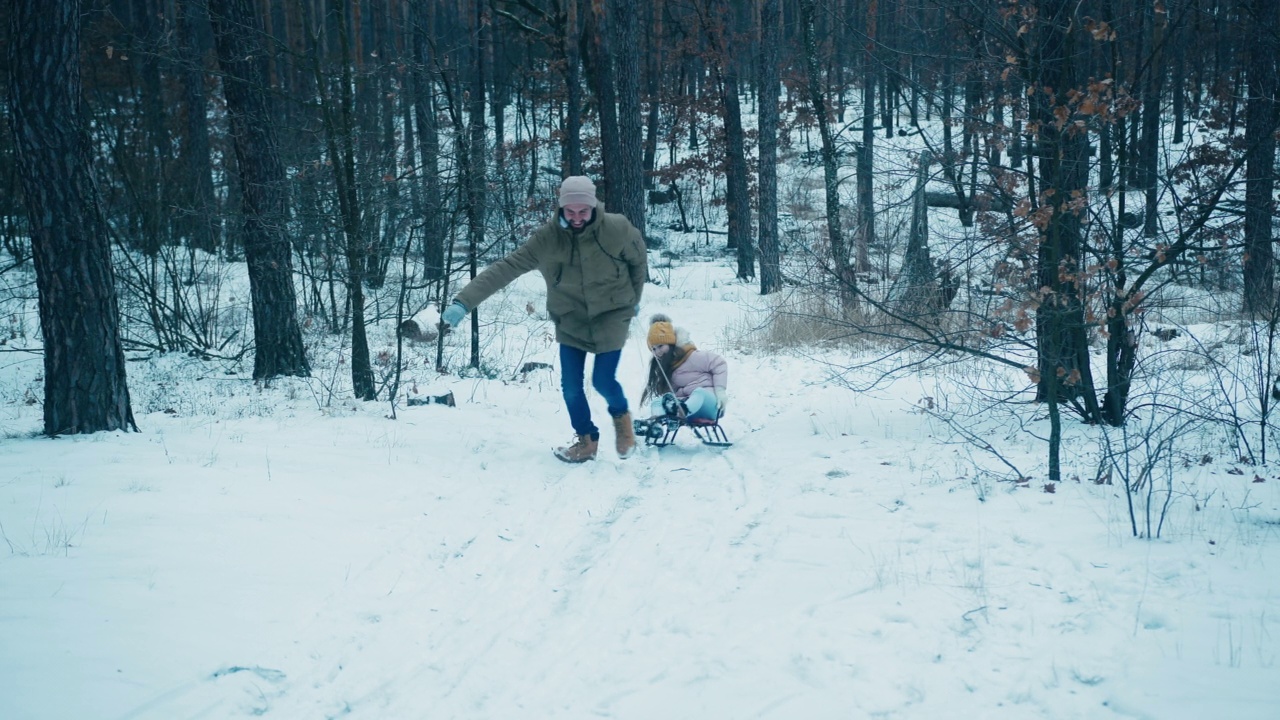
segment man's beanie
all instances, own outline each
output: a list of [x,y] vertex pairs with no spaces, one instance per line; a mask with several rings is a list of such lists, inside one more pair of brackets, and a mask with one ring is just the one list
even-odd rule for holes
[[559,194],[559,203],[560,207],[577,204],[586,205],[593,208],[597,206],[596,186],[587,176],[569,176],[561,183]]
[[651,325],[647,337],[647,343],[650,348],[666,344],[674,345],[677,341],[676,333],[670,318],[662,314],[656,314],[651,317]]

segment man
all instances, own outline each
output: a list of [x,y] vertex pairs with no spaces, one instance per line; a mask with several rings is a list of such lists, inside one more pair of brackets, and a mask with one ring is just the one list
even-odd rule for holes
[[622,214],[606,213],[603,204],[597,201],[595,184],[585,176],[568,176],[559,189],[559,210],[555,217],[535,231],[529,240],[503,259],[491,265],[464,287],[442,314],[442,321],[455,328],[470,310],[526,272],[539,269],[547,285],[547,314],[555,325],[562,372],[562,392],[576,438],[571,445],[555,449],[557,458],[575,464],[596,458],[600,433],[593,421],[584,388],[586,355],[595,354],[591,384],[606,401],[616,433],[616,449],[619,457],[626,458],[635,447],[634,429],[624,390],[615,377],[631,319],[636,316],[647,272],[646,250],[640,233]]

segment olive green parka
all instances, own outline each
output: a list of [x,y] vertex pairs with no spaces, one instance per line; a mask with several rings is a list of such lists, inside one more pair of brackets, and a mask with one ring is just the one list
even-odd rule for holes
[[489,266],[459,292],[455,299],[471,310],[522,275],[536,268],[542,274],[547,286],[546,310],[555,327],[557,342],[592,353],[603,353],[621,349],[628,337],[629,323],[636,314],[647,275],[647,254],[640,232],[621,214],[607,213],[602,202],[597,206],[593,217],[582,231],[574,233],[557,211],[554,217],[535,231],[527,242],[502,259]]

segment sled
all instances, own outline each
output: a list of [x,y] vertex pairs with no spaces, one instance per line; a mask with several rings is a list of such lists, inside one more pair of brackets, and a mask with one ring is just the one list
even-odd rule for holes
[[636,435],[644,438],[645,445],[660,448],[673,444],[681,429],[686,427],[691,428],[696,437],[705,445],[716,447],[731,447],[732,443],[719,423],[719,418],[713,420],[704,418],[684,419],[670,415],[634,421]]

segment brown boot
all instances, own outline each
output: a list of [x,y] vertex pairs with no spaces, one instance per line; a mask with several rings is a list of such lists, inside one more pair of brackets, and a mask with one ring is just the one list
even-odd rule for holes
[[612,418],[616,434],[616,448],[618,456],[624,459],[628,457],[634,449],[636,444],[634,432],[634,426],[630,412]]
[[595,459],[598,447],[598,441],[587,435],[577,435],[573,444],[566,447],[557,448],[554,453],[558,459],[571,463],[580,463]]

